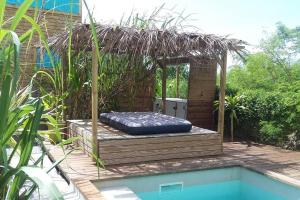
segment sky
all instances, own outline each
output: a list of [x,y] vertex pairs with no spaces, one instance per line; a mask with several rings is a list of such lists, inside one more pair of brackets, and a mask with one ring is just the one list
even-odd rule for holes
[[[86,0],[89,7],[93,12],[93,15],[97,21],[107,23],[118,23],[123,15],[128,16],[132,11],[140,13],[151,13],[155,7],[158,7],[165,3],[165,8],[174,8],[174,11],[179,12],[184,11],[185,14],[191,14],[189,23],[192,24],[198,28],[204,33],[213,33],[219,35],[229,35],[229,37],[245,40],[255,48],[259,43],[262,38],[266,36],[266,32],[270,33],[275,30],[276,23],[281,22],[289,27],[300,26],[300,14],[299,10],[300,6],[300,0]],[[86,10],[84,4],[82,13],[85,18],[86,15]]]

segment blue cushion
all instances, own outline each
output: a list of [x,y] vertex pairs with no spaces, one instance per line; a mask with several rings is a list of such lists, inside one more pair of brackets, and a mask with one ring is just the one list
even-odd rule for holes
[[120,130],[129,134],[136,135],[156,134],[167,133],[177,133],[188,132],[192,129],[192,125],[189,121],[182,119],[157,113],[149,112],[112,112],[108,113],[100,113],[100,121],[112,127]]

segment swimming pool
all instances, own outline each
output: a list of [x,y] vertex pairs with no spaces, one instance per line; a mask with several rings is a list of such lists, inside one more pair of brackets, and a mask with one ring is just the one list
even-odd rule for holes
[[177,173],[150,176],[134,177],[115,180],[105,181],[94,183],[100,190],[107,200],[254,200],[300,200],[300,188],[281,182],[264,175],[242,167],[229,167],[231,168],[226,168]]

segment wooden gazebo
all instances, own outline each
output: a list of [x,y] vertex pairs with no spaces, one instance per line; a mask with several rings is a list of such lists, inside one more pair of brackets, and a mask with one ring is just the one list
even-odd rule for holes
[[[59,52],[62,56],[66,55],[70,38],[73,51],[92,51],[92,123],[93,147],[99,147],[97,136],[98,110],[97,100],[98,98],[98,89],[97,85],[99,61],[99,54],[104,54],[108,53],[117,54],[129,54],[132,60],[142,56],[152,59],[155,64],[163,69],[171,60],[181,60],[197,58],[206,58],[214,60],[220,65],[220,86],[218,122],[218,128],[217,132],[221,135],[221,140],[223,143],[224,117],[225,85],[226,80],[227,56],[229,52],[242,55],[245,43],[244,41],[222,37],[211,34],[204,34],[197,32],[181,32],[174,29],[167,29],[163,30],[157,29],[139,29],[135,27],[130,27],[116,26],[96,24],[96,32],[97,38],[93,38],[93,36],[90,25],[86,24],[78,24],[71,31],[67,31],[50,39],[50,44],[51,48]],[[162,97],[163,105],[165,105],[166,98],[166,94],[163,89]],[[94,152],[98,153],[98,148],[94,148]],[[166,76],[165,69],[162,77]],[[166,87],[163,81],[163,88]],[[95,46],[95,41],[99,42]],[[162,107],[164,111],[165,106]]]

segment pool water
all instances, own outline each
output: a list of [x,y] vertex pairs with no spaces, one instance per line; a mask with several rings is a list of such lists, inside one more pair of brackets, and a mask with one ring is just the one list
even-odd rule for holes
[[[107,200],[300,200],[300,188],[290,185],[284,183],[242,167],[231,167],[229,168],[216,169],[208,170],[204,170],[189,172],[147,176],[129,178],[93,183],[105,194],[112,193]],[[122,191],[125,187],[126,192]]]
[[175,191],[161,192],[157,191],[137,193],[138,197],[143,200],[202,200],[200,199],[207,200],[266,200],[281,200],[286,199],[282,196],[276,195],[270,192],[261,189],[250,184],[245,183],[240,181],[228,181],[226,182],[203,185],[190,186],[182,189],[182,191],[178,191],[174,190]]

